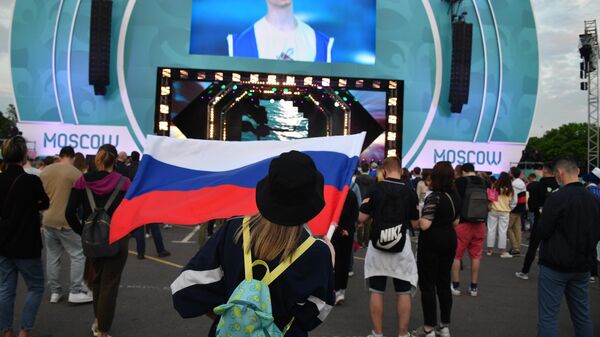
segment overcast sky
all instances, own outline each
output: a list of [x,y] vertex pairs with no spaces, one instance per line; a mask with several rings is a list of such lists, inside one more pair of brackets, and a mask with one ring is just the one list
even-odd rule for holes
[[[540,89],[536,114],[531,132],[531,136],[539,136],[548,130],[569,122],[582,122],[587,121],[587,97],[585,93],[579,90],[579,70],[578,35],[582,33],[584,26],[583,21],[593,19],[600,20],[600,0],[532,0],[537,25],[540,49]],[[13,99],[9,79],[8,54],[8,32],[10,17],[15,0],[0,0],[0,110],[4,111],[8,103],[12,103]]]

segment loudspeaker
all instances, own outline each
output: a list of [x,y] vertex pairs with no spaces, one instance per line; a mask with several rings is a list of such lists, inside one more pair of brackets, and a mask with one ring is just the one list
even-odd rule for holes
[[473,25],[462,21],[452,23],[452,58],[449,101],[451,106],[451,112],[456,113],[460,113],[464,104],[468,104],[470,80]]
[[111,33],[112,0],[92,0],[90,28],[89,49],[89,84],[94,86],[94,91],[95,95],[106,95],[106,88],[110,82],[110,55]]

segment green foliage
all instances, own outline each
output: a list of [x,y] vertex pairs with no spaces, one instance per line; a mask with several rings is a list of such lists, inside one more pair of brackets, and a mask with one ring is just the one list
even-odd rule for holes
[[6,112],[0,111],[0,139],[9,138],[11,130],[15,127],[17,120],[16,108],[13,104],[9,104],[6,109]]
[[541,137],[531,137],[528,142],[527,147],[538,151],[541,157],[542,161],[547,162],[553,161],[562,156],[567,155],[573,157],[584,168],[587,161],[587,147],[588,127],[588,123],[571,123],[563,125],[556,129],[552,129],[548,131]]

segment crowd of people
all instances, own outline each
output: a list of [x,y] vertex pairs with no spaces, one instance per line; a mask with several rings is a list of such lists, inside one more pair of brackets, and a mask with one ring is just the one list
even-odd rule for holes
[[[324,208],[323,177],[310,157],[295,151],[282,154],[271,162],[268,175],[256,185],[257,214],[211,222],[210,235],[171,286],[174,307],[184,319],[206,315],[213,320],[210,336],[301,336],[321,324],[335,306],[345,304],[348,278],[353,275],[354,253],[365,247],[364,276],[370,294],[369,307],[373,337],[384,336],[383,318],[387,279],[391,279],[395,292],[398,336],[450,337],[453,297],[464,293],[478,297],[480,290],[479,274],[483,252],[505,259],[520,256],[524,232],[530,236],[522,268],[514,275],[526,281],[539,247],[538,304],[538,336],[557,336],[557,323],[562,297],[567,298],[576,337],[592,337],[588,283],[597,282],[600,223],[600,168],[581,178],[576,162],[566,157],[543,167],[542,178],[530,173],[526,180],[517,166],[496,176],[478,172],[470,162],[453,167],[450,162],[439,162],[430,170],[403,168],[398,157],[388,157],[381,163],[364,163],[355,171],[338,225],[330,240],[326,237],[315,240],[306,223]],[[109,144],[102,146],[91,160],[65,146],[56,157],[30,162],[24,137],[16,136],[3,142],[0,182],[0,329],[3,337],[29,337],[47,284],[50,304],[62,301],[64,292],[59,276],[64,255],[71,261],[67,301],[73,303],[92,303],[95,317],[90,319],[93,336],[107,337],[114,318],[120,280],[127,261],[129,237],[110,245],[93,246],[87,238],[91,227],[103,219],[108,222],[131,185],[139,167],[140,153],[134,152],[129,156]],[[20,273],[28,287],[18,330],[13,329],[17,280]],[[419,289],[424,322],[417,327],[409,327],[413,298]],[[148,224],[159,257],[170,256],[162,241],[159,224]],[[141,227],[130,234],[137,241],[137,257],[144,260],[146,231]],[[468,284],[460,286],[465,252],[470,260]],[[46,258],[43,268],[42,249]]]

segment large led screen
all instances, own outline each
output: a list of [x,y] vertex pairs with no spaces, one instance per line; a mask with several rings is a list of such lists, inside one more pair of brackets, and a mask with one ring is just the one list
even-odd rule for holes
[[[323,136],[322,131],[319,127],[319,114],[298,99],[294,100],[281,98],[273,99],[258,98],[251,100],[242,100],[238,105],[237,113],[241,115],[238,121],[239,127],[230,126],[239,132],[234,138],[241,141],[272,140],[279,140],[283,141],[311,137]],[[359,90],[343,90],[338,88],[334,91],[339,94],[352,110],[352,133],[367,131],[368,134],[364,150],[360,157],[361,162],[383,161],[384,157],[385,137],[384,133],[386,114],[386,95],[385,91]],[[179,130],[175,125],[182,114],[195,114],[206,106],[206,100],[216,94],[221,86],[220,82],[188,81],[173,81],[173,98],[171,104],[171,120],[176,121],[171,130]],[[196,125],[187,127],[200,129],[206,127],[205,122],[201,121]],[[185,133],[178,131],[171,134],[176,137],[188,137]],[[185,124],[190,123],[187,119]]]
[[190,45],[190,53],[197,54],[293,61],[363,64],[370,65],[375,64],[376,39],[376,0],[364,0],[343,2],[332,0],[193,0]]

